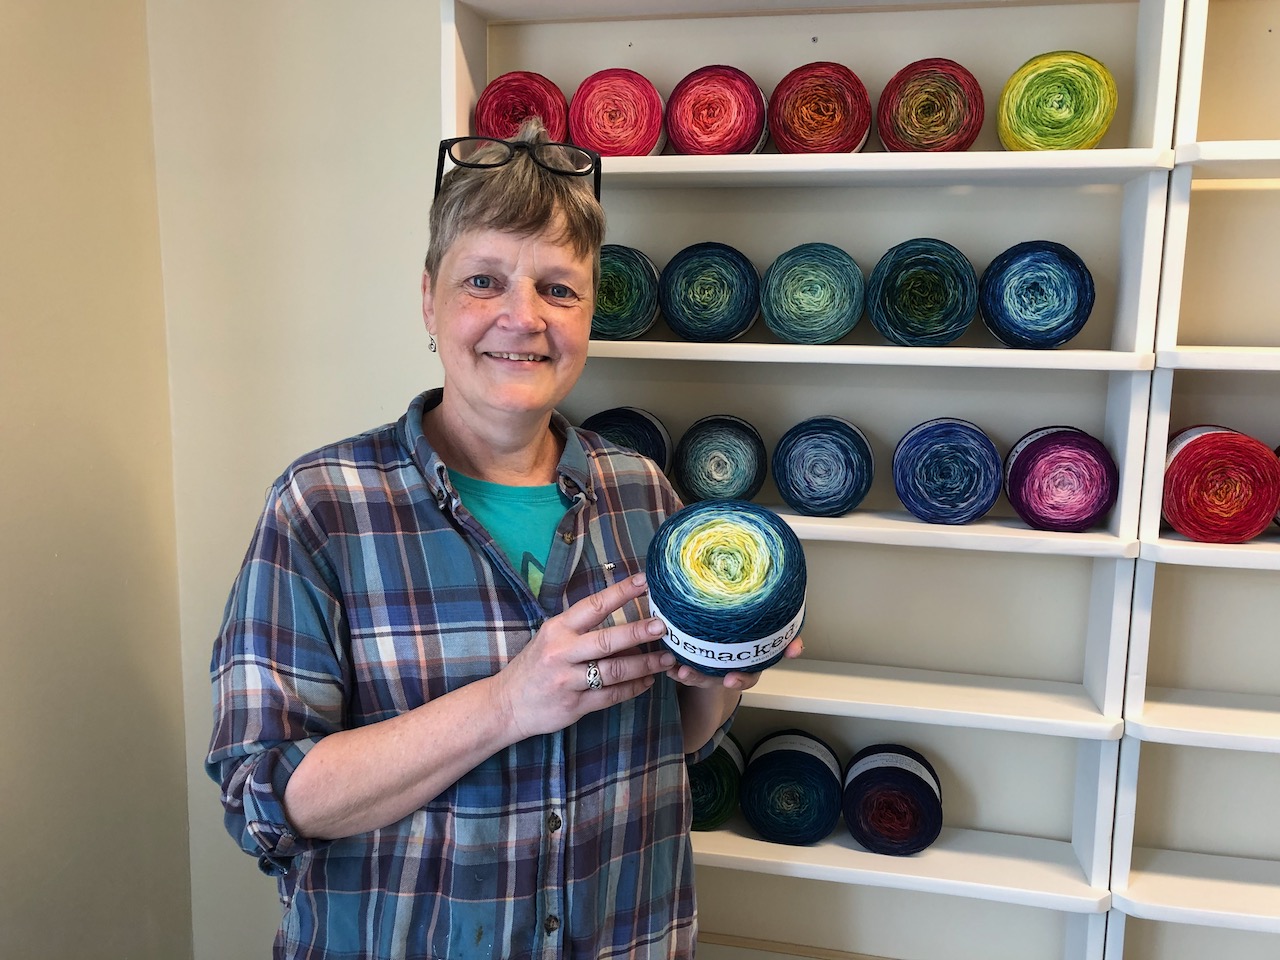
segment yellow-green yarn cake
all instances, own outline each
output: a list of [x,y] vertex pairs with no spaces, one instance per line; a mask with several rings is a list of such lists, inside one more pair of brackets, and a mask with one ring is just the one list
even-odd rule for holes
[[1009,150],[1064,150],[1092,148],[1103,138],[1115,115],[1118,95],[1114,78],[1104,64],[1085,54],[1073,51],[1054,51],[1031,58],[1010,77],[1003,88],[997,110],[997,131],[1002,144]]

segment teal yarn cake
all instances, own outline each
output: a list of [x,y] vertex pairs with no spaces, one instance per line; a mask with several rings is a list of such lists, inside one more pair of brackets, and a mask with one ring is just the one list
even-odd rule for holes
[[749,500],[755,497],[764,485],[769,455],[762,437],[753,425],[739,417],[722,414],[705,417],[692,424],[679,441],[673,459],[671,476],[687,502],[710,500]]
[[836,342],[854,329],[864,313],[865,283],[861,269],[847,252],[829,243],[809,242],[793,247],[777,257],[764,273],[761,284],[760,311],[767,327],[782,340],[800,344],[827,344]]
[[681,338],[696,342],[728,342],[742,336],[753,324],[759,312],[760,300],[760,279],[755,267],[745,255],[730,245],[713,241],[692,244],[679,251],[660,272],[658,292],[659,305],[669,327]]
[[763,737],[752,750],[740,788],[740,804],[747,822],[766,841],[791,845],[811,845],[827,838],[839,822],[842,808],[842,788],[839,762],[834,750],[820,738],[799,729],[786,729]]
[[978,281],[974,267],[961,251],[947,242],[932,238],[917,238],[898,244],[885,253],[873,269],[867,288],[867,311],[873,326],[888,342],[905,346],[939,346],[948,344],[959,338],[969,326],[977,310]]
[[638,338],[652,328],[658,318],[658,271],[650,258],[640,250],[620,244],[604,244],[600,252],[601,271],[590,335],[601,340],[626,340]]
[[766,508],[744,501],[706,501],[683,508],[665,520],[656,532],[646,555],[650,612],[668,626],[663,642],[680,661],[712,677],[732,672],[760,672],[778,661],[800,630],[804,619],[807,570],[800,539],[781,517]]
[[688,773],[692,803],[692,829],[699,831],[714,830],[728,821],[738,809],[740,780],[745,769],[745,761],[743,749],[731,732],[727,734],[709,757],[688,767]]

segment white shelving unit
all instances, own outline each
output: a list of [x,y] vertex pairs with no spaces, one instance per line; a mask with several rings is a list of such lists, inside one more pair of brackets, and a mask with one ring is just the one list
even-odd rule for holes
[[1113,917],[1108,930],[1107,955],[1132,960],[1180,960],[1209,953],[1238,960],[1280,956],[1280,836],[1267,795],[1280,778],[1280,662],[1274,652],[1274,595],[1280,585],[1280,526],[1245,545],[1193,543],[1160,526],[1165,450],[1170,432],[1197,423],[1219,423],[1245,431],[1273,446],[1280,441],[1280,339],[1275,225],[1280,217],[1280,120],[1262,108],[1280,84],[1280,4],[1273,0],[1187,0],[1175,142],[1176,165],[1171,177],[1133,611],[1112,873]]
[[[747,696],[736,730],[747,747],[764,731],[797,725],[824,737],[846,759],[864,745],[891,740],[921,749],[940,771],[947,827],[939,841],[915,858],[882,857],[860,850],[841,825],[826,842],[804,849],[761,842],[742,824],[694,837],[707,955],[781,956],[1102,960],[1111,905],[1112,844],[1135,570],[1146,545],[1139,536],[1156,337],[1183,15],[1182,0],[1087,3],[824,2],[816,13],[812,0],[708,0],[696,3],[569,0],[444,0],[442,64],[444,135],[469,133],[471,106],[489,79],[514,68],[542,72],[571,96],[581,79],[605,67],[630,67],[650,78],[664,96],[693,68],[729,62],[754,77],[766,93],[794,66],[833,59],[857,71],[873,100],[897,69],[925,56],[950,56],[973,70],[984,90],[987,122],[973,150],[960,154],[888,154],[872,139],[862,154],[615,158],[606,160],[603,189],[611,242],[637,247],[661,266],[683,246],[706,239],[732,243],[761,269],[797,243],[824,239],[850,252],[867,274],[886,249],[909,238],[932,235],[953,243],[981,270],[1002,250],[1026,239],[1056,239],[1081,254],[1096,280],[1098,301],[1086,329],[1064,350],[1005,349],[976,321],[956,345],[933,349],[888,347],[865,320],[838,345],[801,346],[776,342],[761,322],[734,344],[685,344],[661,323],[637,342],[593,342],[587,374],[564,407],[571,419],[624,403],[659,415],[675,439],[702,415],[730,412],[753,422],[771,449],[785,430],[810,415],[835,412],[860,425],[872,445],[877,477],[864,504],[844,518],[816,520],[779,509],[805,542],[811,578],[805,659],[770,670]],[[1003,454],[1029,429],[1066,422],[1103,438],[1121,467],[1120,499],[1104,527],[1084,535],[1049,534],[1026,529],[1003,500],[982,522],[958,528],[920,524],[899,505],[887,470],[895,442],[915,424],[937,416],[963,416],[987,430]],[[1116,119],[1098,149],[1016,154],[1000,148],[993,118],[1003,83],[1030,56],[1058,49],[1082,49],[1109,65],[1122,92]],[[902,915],[925,910],[948,923],[902,922]],[[777,507],[771,480],[757,499]]]

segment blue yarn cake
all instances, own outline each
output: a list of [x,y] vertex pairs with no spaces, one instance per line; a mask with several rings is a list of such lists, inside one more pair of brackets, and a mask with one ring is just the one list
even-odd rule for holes
[[1090,316],[1095,302],[1095,287],[1091,273],[1078,255],[1063,244],[1045,240],[1035,240],[1017,244],[998,255],[984,271],[980,282],[978,305],[984,323],[994,336],[1008,346],[1024,348],[1050,348],[1062,345],[1078,334]]
[[970,422],[954,418],[937,418],[917,425],[900,440],[893,455],[892,469],[895,491],[909,512],[924,522],[943,524],[965,524],[981,518],[993,507],[1001,491],[1003,464],[995,445],[983,431]]
[[745,255],[727,244],[712,241],[694,244],[679,251],[663,269],[659,277],[658,294],[661,311],[672,331],[686,340],[700,342],[726,342],[738,338],[752,326],[759,311],[760,279],[755,267]]
[[815,416],[793,426],[782,436],[774,450],[771,464],[775,482],[784,501],[799,513],[812,516],[841,516],[858,506],[870,490],[874,469],[872,451],[864,434],[856,426],[841,418],[833,416]]
[[752,750],[740,786],[740,805],[746,820],[763,840],[792,845],[810,845],[825,839],[838,824],[841,813],[841,782],[839,761],[833,749],[818,737],[796,728],[774,732],[760,740]]
[[581,425],[582,429],[591,430],[620,447],[632,450],[652,460],[665,472],[669,469],[672,457],[672,441],[666,427],[658,417],[648,411],[632,406],[622,406],[600,411],[586,418]]

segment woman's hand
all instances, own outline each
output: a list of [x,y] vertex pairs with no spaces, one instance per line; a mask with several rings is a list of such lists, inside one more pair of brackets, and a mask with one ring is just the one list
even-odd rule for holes
[[547,620],[525,648],[518,653],[494,679],[499,683],[499,701],[521,738],[558,731],[571,725],[584,715],[633,698],[651,687],[656,675],[672,668],[676,661],[669,651],[635,652],[635,648],[661,637],[666,630],[661,621],[651,618],[601,628],[612,613],[646,593],[645,575],[637,574],[577,602],[563,612]]
[[[720,687],[741,691],[749,689],[757,683],[762,671],[748,673],[733,671],[721,676],[707,675],[685,664],[675,664],[665,671],[671,679],[686,686],[706,689]],[[784,650],[783,657],[792,660],[802,655],[804,646],[802,638],[798,634]]]

